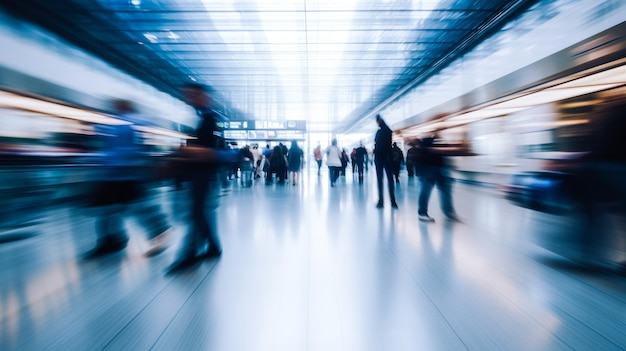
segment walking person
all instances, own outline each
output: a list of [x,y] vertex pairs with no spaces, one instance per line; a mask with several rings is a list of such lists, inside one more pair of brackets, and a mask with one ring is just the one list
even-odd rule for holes
[[150,165],[138,134],[132,126],[134,107],[129,100],[115,100],[114,106],[118,119],[129,122],[126,124],[107,126],[103,133],[107,139],[105,143],[107,147],[103,152],[103,167],[105,180],[98,183],[94,202],[101,212],[96,222],[97,243],[95,247],[85,255],[86,259],[96,258],[108,254],[123,250],[126,246],[129,239],[124,226],[124,217],[129,215],[130,205],[133,204],[133,213],[139,220],[145,230],[150,241],[150,246],[144,255],[149,256],[162,252],[165,248],[167,236],[170,227],[159,203],[152,201],[148,196],[151,189],[147,181],[147,177],[151,172],[146,171]]
[[266,175],[266,185],[270,185],[273,184],[273,174],[276,174],[276,178],[278,179],[278,184],[284,184],[286,176],[287,170],[287,162],[286,157],[283,153],[283,148],[279,145],[273,147],[271,155],[269,157],[269,169]]
[[344,176],[346,175],[346,169],[349,161],[349,157],[345,149],[342,149],[341,154],[341,175]]
[[420,162],[420,158],[421,154],[419,147],[420,140],[418,138],[414,140],[410,140],[408,144],[410,148],[407,152],[406,161],[406,166],[407,172],[409,177],[413,177],[419,175],[418,171]]
[[217,161],[225,163],[236,161],[237,155],[227,151],[225,141],[223,137],[223,122],[220,118],[211,108],[211,98],[207,89],[202,84],[187,84],[182,90],[188,103],[197,110],[201,120],[196,130],[196,139],[191,147],[186,148],[187,152],[182,157],[188,159],[191,184],[191,215],[192,223],[185,237],[177,258],[168,268],[168,273],[191,267],[204,258],[213,258],[218,257],[222,254],[222,250],[218,235],[217,218],[217,210],[219,205],[220,183],[219,179],[220,171]]
[[396,183],[400,183],[399,176],[402,164],[404,161],[404,156],[402,150],[398,147],[396,142],[394,142],[392,146],[392,167],[393,173]]
[[356,173],[356,148],[353,148],[350,155],[350,161],[352,164],[352,172],[353,174]]
[[258,144],[254,144],[251,150],[251,151],[253,155],[254,179],[256,179],[261,178],[262,174],[261,175],[262,170],[261,163],[262,159],[262,155],[258,147]]
[[448,171],[449,166],[444,152],[435,148],[435,143],[437,136],[433,135],[422,139],[420,143],[420,148],[421,154],[419,166],[419,172],[420,186],[418,202],[418,214],[419,220],[427,222],[434,222],[433,218],[428,215],[428,206],[432,189],[436,185],[440,194],[440,203],[441,209],[448,220],[459,221],[454,208],[452,198],[452,180]]
[[301,148],[298,145],[296,140],[291,141],[291,147],[288,152],[288,171],[290,172],[292,179],[292,186],[297,184],[298,173],[300,172],[302,166],[303,152]]
[[359,184],[363,184],[364,174],[364,167],[367,161],[367,151],[363,144],[361,143],[357,149],[356,147],[355,154],[355,161],[357,169],[358,175],[358,180]]
[[329,175],[331,187],[334,187],[337,179],[338,179],[341,170],[342,164],[341,157],[342,153],[340,149],[338,148],[336,139],[332,139],[331,145],[326,149],[325,153],[327,156],[327,165],[329,169]]
[[387,175],[389,196],[392,208],[397,209],[398,207],[395,196],[392,167],[392,132],[380,115],[376,115],[376,119],[379,129],[375,136],[375,147],[373,153],[377,179],[378,195],[378,201],[376,207],[379,208],[384,208],[383,185],[383,172]]
[[318,141],[318,144],[314,150],[314,158],[316,162],[318,167],[317,174],[319,177],[322,164],[323,157],[321,149],[321,146]]

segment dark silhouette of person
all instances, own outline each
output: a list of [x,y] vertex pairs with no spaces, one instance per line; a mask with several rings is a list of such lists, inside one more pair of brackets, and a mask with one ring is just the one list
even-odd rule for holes
[[367,151],[363,144],[361,143],[357,149],[356,147],[355,154],[355,163],[357,168],[358,176],[358,180],[361,185],[363,183],[364,173],[364,166],[366,162],[367,156]]
[[436,185],[440,193],[440,202],[441,210],[448,219],[459,221],[454,208],[452,198],[452,180],[448,171],[449,167],[447,158],[444,153],[435,148],[435,143],[437,136],[433,135],[422,139],[420,143],[421,156],[420,159],[420,188],[418,202],[418,216],[421,221],[432,222],[435,220],[428,215],[428,206],[432,189]]
[[418,175],[418,171],[420,160],[419,139],[414,139],[416,140],[411,140],[408,144],[410,148],[407,152],[406,161],[406,167],[409,178]]
[[392,146],[392,162],[393,174],[397,183],[400,183],[399,176],[402,164],[404,161],[404,156],[402,150],[398,147],[396,142],[394,142]]
[[241,172],[241,182],[242,186],[251,186],[253,177],[254,165],[254,156],[248,144],[239,150],[239,168]]
[[337,145],[337,139],[333,138],[329,147],[325,151],[327,158],[326,162],[329,170],[329,176],[331,187],[334,187],[339,176],[341,169],[341,151]]
[[295,185],[297,184],[298,173],[299,173],[302,167],[303,151],[298,145],[296,140],[291,141],[291,147],[288,153],[288,170],[291,174],[292,178],[292,184]]
[[278,179],[278,184],[285,184],[285,177],[287,170],[286,158],[283,152],[282,146],[278,145],[273,148],[273,149],[271,154],[269,158],[269,171],[267,172],[266,183],[268,185],[272,184],[273,180],[273,174],[275,174]]
[[[213,258],[218,257],[222,254],[222,250],[218,235],[217,220],[217,211],[219,204],[220,182],[219,178],[221,171],[217,161],[221,155],[233,154],[227,152],[223,131],[224,121],[211,108],[211,98],[208,90],[205,86],[193,83],[184,86],[182,90],[188,103],[195,108],[201,119],[196,131],[196,138],[185,156],[191,161],[188,170],[191,183],[191,212],[192,224],[185,237],[177,258],[168,269],[168,273],[193,266],[204,258]],[[237,158],[236,153],[229,161]]]
[[395,197],[393,177],[392,166],[392,132],[380,115],[376,115],[376,119],[379,129],[375,136],[374,161],[376,170],[378,193],[378,197],[377,208],[384,208],[383,185],[383,172],[386,173],[388,182],[389,195],[392,208],[398,208]]
[[342,149],[341,154],[341,175],[344,176],[345,176],[346,172],[346,169],[349,161],[349,157],[345,149]]

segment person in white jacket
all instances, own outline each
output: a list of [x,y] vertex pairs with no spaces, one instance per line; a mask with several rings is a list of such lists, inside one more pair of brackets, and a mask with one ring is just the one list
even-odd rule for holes
[[329,169],[331,187],[334,187],[336,181],[339,175],[342,166],[341,159],[341,150],[338,148],[336,139],[332,139],[331,145],[325,150],[325,155],[326,153],[327,158],[326,162]]

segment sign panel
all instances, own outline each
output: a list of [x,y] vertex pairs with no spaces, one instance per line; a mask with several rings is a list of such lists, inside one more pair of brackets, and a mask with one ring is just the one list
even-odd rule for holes
[[298,120],[277,121],[257,120],[249,121],[230,121],[225,123],[224,135],[226,139],[251,140],[304,140],[306,133],[306,121]]
[[248,137],[248,131],[242,130],[225,130],[224,133],[224,138],[227,139],[247,139]]

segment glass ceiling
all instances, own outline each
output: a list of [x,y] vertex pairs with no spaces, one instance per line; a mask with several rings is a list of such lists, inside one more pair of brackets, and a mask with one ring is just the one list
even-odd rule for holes
[[47,27],[73,43],[166,92],[178,97],[178,87],[187,81],[208,84],[216,90],[217,109],[232,118],[261,119],[305,119],[312,130],[338,132],[355,122],[409,85],[443,68],[458,55],[476,45],[488,34],[502,26],[536,1],[530,0],[243,0],[54,0],[15,1],[3,1],[12,10]]

